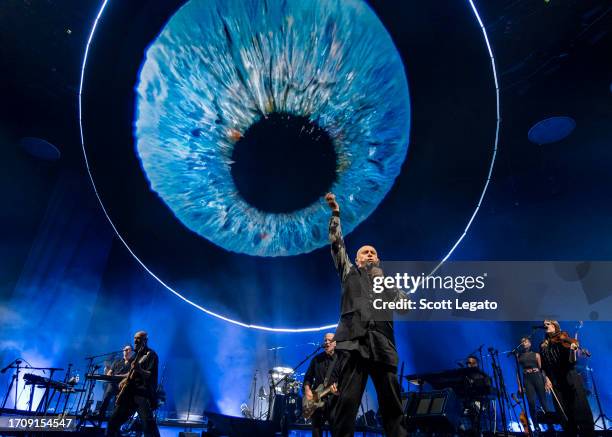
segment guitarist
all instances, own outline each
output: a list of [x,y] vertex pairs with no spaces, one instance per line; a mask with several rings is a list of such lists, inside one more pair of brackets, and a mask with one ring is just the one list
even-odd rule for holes
[[160,437],[153,412],[156,406],[155,394],[157,389],[158,373],[158,355],[148,345],[148,334],[144,331],[138,331],[134,337],[134,343],[136,354],[131,363],[128,375],[120,384],[120,391],[117,397],[116,405],[107,427],[106,436],[120,436],[120,428],[136,411],[142,423],[145,436]]
[[[313,392],[319,385],[323,384],[326,388],[331,387],[330,395],[325,398],[325,407],[319,409],[311,416],[312,430],[312,437],[319,437],[323,436],[322,427],[327,420],[331,423],[330,415],[331,410],[335,404],[338,392],[337,385],[338,375],[342,365],[341,360],[342,355],[335,352],[336,344],[333,333],[326,333],[324,337],[323,347],[324,351],[313,358],[304,377],[304,395],[308,401],[313,401]],[[325,380],[328,372],[330,375],[327,382]]]

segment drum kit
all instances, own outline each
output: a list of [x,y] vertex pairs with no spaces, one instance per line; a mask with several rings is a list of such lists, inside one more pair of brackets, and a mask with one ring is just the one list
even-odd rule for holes
[[303,376],[305,373],[296,374],[293,368],[289,367],[282,367],[275,367],[269,370],[269,379],[271,391],[275,394],[284,395],[299,394],[302,386],[302,383],[295,376]]
[[304,373],[296,373],[294,369],[290,367],[276,366],[269,370],[267,376],[267,383],[257,387],[258,381],[257,375],[258,371],[255,372],[249,398],[250,405],[244,404],[241,407],[241,411],[244,417],[265,420],[279,421],[282,416],[289,416],[294,422],[301,414],[301,391],[303,383],[297,378],[303,378]]
[[[275,365],[267,373],[267,382],[268,390],[266,390],[265,384],[258,387],[258,371],[255,372],[249,398],[251,405],[243,404],[240,409],[245,417],[271,421],[279,425],[291,423],[308,423],[302,416],[302,390],[304,373],[296,372],[320,350],[321,346],[317,345],[316,349],[308,354],[300,363],[293,367]],[[277,347],[268,349],[274,353],[274,362],[277,363],[277,351],[285,347]],[[309,342],[308,346],[313,346]]]
[[294,423],[298,422],[301,416],[301,407],[302,403],[301,394],[301,390],[303,383],[296,378],[303,377],[304,373],[298,374],[290,367],[283,367],[277,366],[268,371],[269,391],[267,397],[269,409],[268,407],[267,419],[278,424],[285,420],[288,423]]

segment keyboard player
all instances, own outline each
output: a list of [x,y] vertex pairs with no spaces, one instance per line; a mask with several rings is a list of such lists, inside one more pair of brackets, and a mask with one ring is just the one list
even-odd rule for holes
[[[125,376],[128,374],[133,356],[132,345],[126,345],[123,349],[122,354],[122,358],[115,360],[105,372],[106,375]],[[103,400],[98,413],[99,415],[99,424],[101,425],[102,421],[106,418],[106,413],[110,403],[119,391],[119,382],[108,382],[105,387]]]

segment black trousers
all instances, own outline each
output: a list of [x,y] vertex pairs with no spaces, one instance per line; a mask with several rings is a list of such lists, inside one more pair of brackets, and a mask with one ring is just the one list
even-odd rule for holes
[[143,431],[145,436],[158,437],[160,436],[155,419],[150,399],[144,396],[135,395],[123,400],[120,405],[116,405],[107,427],[106,435],[112,437],[120,436],[120,428],[136,411],[143,425]]
[[99,416],[99,425],[103,422],[106,417],[106,413],[108,409],[110,403],[113,398],[117,395],[119,390],[116,384],[108,384],[105,388],[104,396],[102,403],[98,412]]
[[563,374],[549,375],[559,402],[553,397],[556,409],[562,417],[560,406],[567,416],[568,420],[563,426],[566,432],[573,436],[590,436],[594,435],[594,423],[592,413],[584,386],[582,377],[576,370],[572,369]]
[[386,435],[390,437],[403,437],[407,435],[403,422],[403,415],[400,394],[400,389],[395,367],[387,365],[363,358],[358,352],[351,351],[343,369],[339,383],[339,397],[331,413],[332,433],[334,437],[353,437],[354,433],[356,417],[367,382],[368,376],[371,377],[376,390],[380,412]]
[[531,418],[536,429],[538,428],[537,412],[536,405],[536,398],[546,413],[550,411],[547,400],[543,376],[541,372],[536,372],[532,373],[523,373],[524,388]]
[[[320,410],[315,412],[311,418],[312,430],[312,437],[322,437],[323,433],[322,428],[326,421],[329,421],[330,426],[332,422],[330,418],[331,406],[328,400],[325,407]],[[327,396],[335,396],[331,394]],[[335,399],[333,403],[335,405]]]

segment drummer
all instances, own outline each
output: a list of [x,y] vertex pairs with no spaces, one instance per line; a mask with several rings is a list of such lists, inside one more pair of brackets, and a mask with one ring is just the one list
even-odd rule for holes
[[322,436],[322,427],[326,421],[332,422],[331,412],[337,399],[338,391],[336,386],[344,358],[344,354],[335,351],[336,345],[333,333],[326,333],[324,336],[323,347],[324,351],[313,358],[304,377],[304,395],[308,401],[313,399],[313,391],[321,385],[326,388],[330,386],[332,395],[325,397],[325,406],[314,413],[312,417],[312,437],[318,437]]

